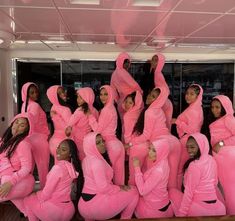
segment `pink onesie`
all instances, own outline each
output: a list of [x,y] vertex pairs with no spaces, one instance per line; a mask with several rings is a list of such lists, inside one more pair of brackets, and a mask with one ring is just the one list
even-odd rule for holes
[[113,89],[118,92],[119,98],[117,98],[118,110],[121,116],[121,120],[123,114],[122,103],[127,95],[135,91],[139,91],[142,95],[142,90],[139,85],[128,72],[127,70],[123,68],[123,66],[125,59],[128,59],[130,62],[130,56],[125,52],[124,52],[120,54],[119,55],[116,60],[116,68],[114,72],[112,74],[110,84]]
[[15,116],[13,122],[18,118],[27,118],[29,122],[30,126],[29,136],[28,136],[19,143],[10,159],[6,156],[6,152],[0,153],[0,183],[1,185],[7,182],[11,182],[13,186],[11,190],[7,196],[3,198],[0,197],[0,202],[11,200],[15,204],[17,208],[21,210],[23,205],[23,198],[32,192],[34,185],[35,181],[32,175],[33,166],[33,162],[31,150],[32,146],[28,139],[28,138],[32,132],[33,127],[33,123],[30,115],[26,113],[22,113]]
[[160,139],[152,143],[156,151],[156,161],[152,163],[148,163],[148,167],[146,171],[142,174],[140,167],[135,167],[135,182],[140,194],[140,198],[137,206],[135,212],[136,218],[152,218],[169,217],[173,217],[173,211],[170,204],[167,187],[170,169],[168,163],[169,145],[166,139]]
[[138,195],[138,191],[133,187],[127,191],[121,190],[119,185],[114,185],[112,181],[113,177],[113,170],[111,166],[107,163],[103,157],[99,152],[96,146],[96,139],[97,133],[93,132],[85,136],[84,141],[84,149],[86,156],[82,164],[85,181],[82,193],[87,194],[93,195],[93,199],[85,200],[81,197],[78,204],[78,208],[81,215],[87,220],[101,220],[108,219],[113,217],[121,212],[121,219],[131,219],[133,213],[137,204],[139,196]]
[[101,87],[106,89],[108,93],[108,100],[104,107],[102,109],[99,116],[98,121],[97,120],[94,116],[93,114],[89,115],[89,123],[93,131],[101,134],[105,141],[107,149],[112,165],[114,172],[114,183],[118,185],[123,185],[124,183],[124,162],[125,152],[124,147],[120,140],[117,139],[115,133],[116,133],[117,121],[117,113],[115,108],[113,104],[113,90],[110,86],[106,85]]
[[50,151],[53,157],[54,157],[55,163],[57,162],[56,157],[56,149],[61,141],[65,139],[66,138],[65,131],[66,126],[72,114],[69,108],[65,106],[60,105],[58,98],[58,96],[57,89],[62,86],[57,85],[53,85],[55,86],[51,86],[47,91],[47,96],[51,103],[53,104],[51,110],[52,119],[54,126],[54,133],[52,137],[50,138],[49,143]]
[[[88,117],[79,106],[74,113],[72,115],[67,125],[72,127],[72,136],[74,139],[76,143],[78,149],[79,155],[79,160],[83,160],[85,156],[83,148],[83,139],[86,134],[90,132],[91,132],[91,128],[89,124]],[[98,116],[98,112],[93,106],[94,99],[95,97],[94,93],[92,89],[88,87],[86,87],[78,90],[77,92],[88,105],[91,112],[95,117],[97,120]]]
[[57,164],[53,166],[47,176],[46,186],[42,190],[32,194],[24,199],[25,215],[29,217],[29,221],[38,221],[39,219],[45,221],[69,221],[73,216],[75,212],[74,206],[72,201],[70,197],[72,182],[77,178],[78,174],[71,163],[67,161],[62,160],[57,162]]
[[213,155],[216,161],[218,169],[218,174],[219,180],[223,188],[225,198],[225,202],[228,215],[235,215],[235,191],[234,187],[235,179],[235,174],[233,168],[235,160],[235,119],[233,115],[234,112],[233,108],[232,103],[228,97],[223,95],[219,95],[213,98],[218,99],[225,110],[226,114],[209,125],[211,138],[211,145],[213,146],[220,141],[223,140],[224,146],[220,149],[218,153],[213,152]]
[[185,173],[184,178],[184,185],[185,189],[183,193],[176,189],[170,189],[170,198],[172,202],[172,206],[176,216],[210,216],[225,215],[226,211],[224,205],[217,197],[216,191],[218,182],[217,173],[217,168],[216,163],[212,156],[209,155],[209,144],[207,139],[205,135],[198,133],[190,134],[196,141],[200,149],[201,155],[199,159],[191,162]]
[[[165,63],[165,59],[164,55],[160,54],[157,54],[158,60],[157,66],[154,73],[154,79],[155,87],[164,87],[169,90],[169,88],[166,82],[163,74],[162,71],[163,68]],[[163,112],[164,111],[166,118],[166,124],[170,132],[171,130],[171,123],[173,111],[173,106],[171,101],[167,98],[166,101],[162,107]]]
[[34,126],[34,131],[32,131],[32,133],[29,138],[32,145],[32,151],[33,157],[37,166],[39,177],[40,183],[40,187],[43,188],[45,184],[48,171],[49,167],[49,159],[50,155],[49,146],[47,139],[48,139],[49,131],[47,123],[46,114],[38,103],[28,98],[28,101],[27,110],[25,110],[26,103],[27,97],[27,93],[30,86],[33,85],[37,88],[37,85],[31,82],[27,82],[29,83],[24,84],[21,91],[22,98],[23,104],[22,103],[21,113],[25,113],[25,112],[29,113],[33,116]]
[[189,135],[193,133],[200,132],[203,122],[203,115],[202,102],[203,90],[200,85],[196,84],[189,85],[191,86],[195,85],[200,88],[200,92],[195,102],[191,103],[177,118],[176,122],[177,132],[180,139],[181,145],[181,157],[179,165],[178,180],[178,186],[181,186],[182,183],[183,167],[185,163],[189,158],[186,147],[186,143]]

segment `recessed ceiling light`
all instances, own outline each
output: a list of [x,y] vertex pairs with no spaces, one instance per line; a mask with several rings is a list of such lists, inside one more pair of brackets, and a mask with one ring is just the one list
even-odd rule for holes
[[132,5],[135,6],[146,6],[153,7],[160,6],[162,4],[163,0],[133,0],[133,1]]
[[73,4],[79,4],[94,5],[99,5],[100,4],[100,0],[70,0],[70,3]]
[[0,38],[0,43],[1,45],[4,41],[4,40]]

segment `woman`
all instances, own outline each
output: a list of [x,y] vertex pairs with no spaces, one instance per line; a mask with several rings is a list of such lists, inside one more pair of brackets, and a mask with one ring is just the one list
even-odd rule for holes
[[140,164],[142,167],[148,152],[148,143],[155,141],[159,139],[167,139],[169,143],[170,149],[169,159],[170,171],[170,176],[169,180],[168,187],[177,187],[177,173],[180,154],[180,144],[177,138],[171,135],[166,125],[166,118],[164,113],[162,107],[165,103],[168,96],[169,92],[165,87],[154,88],[149,94],[146,100],[146,106],[141,113],[134,127],[132,137],[129,144],[130,149],[129,172],[130,173],[129,180],[129,184],[135,184],[134,175],[134,170],[132,162],[132,157],[136,157],[140,160]]
[[170,197],[172,204],[172,206],[176,216],[214,216],[225,215],[226,211],[223,204],[217,197],[216,191],[218,182],[217,173],[217,168],[216,163],[212,156],[209,155],[209,144],[207,139],[205,135],[198,133],[192,133],[188,139],[186,144],[188,153],[191,158],[186,162],[184,167],[185,171],[184,178],[184,194],[178,190],[172,189],[170,191]]
[[121,219],[130,219],[134,211],[138,201],[138,193],[136,189],[131,187],[126,186],[122,186],[116,185],[112,183],[113,175],[113,170],[110,165],[110,161],[107,154],[106,149],[103,138],[98,133],[92,132],[87,135],[84,139],[84,149],[86,156],[82,163],[85,181],[81,197],[78,204],[78,208],[80,213],[85,219],[94,220],[102,220],[111,218],[115,216],[121,212]]
[[216,161],[218,168],[218,175],[221,186],[222,186],[225,198],[225,202],[228,215],[235,215],[235,191],[234,187],[235,179],[235,174],[233,168],[232,170],[235,160],[235,119],[233,115],[234,113],[233,107],[232,103],[228,97],[224,95],[218,95],[212,99],[211,106],[211,112],[213,116],[213,122],[209,125],[210,133],[211,140],[210,140],[213,152],[213,155]]
[[168,140],[160,139],[150,144],[149,148],[148,157],[147,169],[142,173],[139,160],[136,158],[133,159],[133,163],[135,170],[135,182],[139,192],[141,196],[135,211],[136,218],[148,218],[173,217],[173,211],[170,204],[167,187],[170,169],[168,163],[169,145],[167,141]]
[[[80,162],[77,157],[77,149],[76,145],[73,140],[68,139],[64,139],[59,145],[56,151],[57,163],[58,164],[54,165],[48,174],[46,184],[43,190],[37,192],[32,194],[24,199],[25,214],[29,219],[29,221],[43,220],[44,221],[69,221],[73,216],[75,212],[74,206],[70,196],[72,184],[79,174],[79,182],[80,186],[83,185],[83,176],[81,167]],[[81,194],[81,188],[80,191]]]
[[87,133],[91,132],[91,128],[89,124],[87,112],[90,110],[92,115],[94,115],[97,120],[98,116],[98,112],[93,106],[95,96],[93,90],[88,87],[84,87],[86,88],[82,88],[77,91],[77,101],[78,107],[74,113],[72,115],[68,123],[68,126],[65,131],[66,135],[69,136],[72,134],[77,145],[80,160],[83,160],[85,156],[83,148],[83,141],[84,137]]
[[23,104],[22,103],[21,113],[30,113],[33,117],[34,125],[34,131],[32,131],[32,133],[30,137],[30,141],[32,145],[32,154],[37,166],[40,183],[40,187],[43,188],[45,184],[46,178],[48,172],[49,164],[49,160],[50,154],[48,140],[49,131],[47,123],[46,114],[38,103],[39,91],[38,86],[32,82],[28,82],[23,85],[21,92]]
[[185,98],[186,101],[189,106],[177,117],[177,119],[172,118],[172,124],[176,124],[177,132],[180,139],[181,147],[181,156],[179,165],[178,178],[178,186],[181,186],[182,183],[183,167],[185,163],[189,158],[186,147],[186,143],[188,138],[190,134],[198,132],[200,132],[203,122],[203,117],[202,100],[203,90],[200,85],[196,84],[191,84],[187,89],[186,91]]
[[53,157],[54,157],[55,163],[57,162],[56,153],[56,149],[61,141],[65,139],[66,139],[65,129],[68,122],[72,114],[70,108],[67,106],[66,101],[66,94],[64,88],[58,85],[55,85],[50,87],[47,91],[47,96],[51,103],[53,104],[50,112],[53,123],[54,128],[54,132],[52,136],[49,141],[49,145],[50,151]]
[[21,210],[23,206],[23,198],[32,192],[34,185],[34,179],[31,173],[33,169],[33,163],[31,151],[31,145],[28,140],[28,136],[32,133],[33,125],[29,114],[24,113],[16,115],[11,124],[5,132],[2,137],[0,141],[0,202],[11,200],[17,207],[17,208]]
[[124,162],[125,152],[124,147],[120,140],[117,139],[115,134],[117,126],[117,113],[113,103],[114,101],[114,95],[113,90],[110,86],[106,85],[101,87],[100,92],[100,100],[104,106],[101,110],[98,120],[91,113],[89,110],[89,123],[91,127],[94,132],[100,133],[105,140],[107,149],[112,165],[114,172],[114,183],[118,185],[124,185]]

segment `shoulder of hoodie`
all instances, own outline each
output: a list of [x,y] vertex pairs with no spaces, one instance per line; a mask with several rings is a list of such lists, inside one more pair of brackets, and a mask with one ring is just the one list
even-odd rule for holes
[[20,150],[18,149],[26,149],[30,148],[31,151],[32,149],[32,145],[30,141],[30,135],[29,135],[22,140],[20,142],[18,145],[19,146],[15,149],[18,151]]
[[58,177],[63,177],[64,175],[65,170],[62,164],[57,164],[55,165],[54,165],[51,169],[49,173],[57,174],[55,175]]

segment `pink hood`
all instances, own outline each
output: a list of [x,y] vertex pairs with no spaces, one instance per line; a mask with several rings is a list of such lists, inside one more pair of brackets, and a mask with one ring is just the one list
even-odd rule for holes
[[32,85],[33,85],[38,88],[38,87],[35,83],[31,82],[29,82],[25,83],[22,87],[21,91],[22,101],[25,102],[26,102],[27,98],[27,94],[28,88]]
[[[195,139],[199,147],[201,153],[200,160],[200,161],[204,159],[205,161],[208,157],[209,155],[209,144],[208,140],[206,136],[200,133],[194,133],[189,136],[191,136]],[[197,163],[197,160],[196,161]]]
[[165,56],[161,54],[157,54],[158,60],[158,62],[155,72],[162,72],[162,70],[165,64]]
[[67,169],[68,173],[71,178],[71,179],[75,179],[77,178],[79,174],[74,168],[72,164],[73,163],[71,163],[67,161],[61,160],[62,161],[58,161],[57,165],[62,165]]
[[21,118],[27,118],[27,119],[29,123],[30,128],[29,130],[29,134],[27,135],[31,135],[33,133],[35,125],[34,127],[34,125],[33,116],[29,113],[19,113],[21,114],[17,114],[13,119],[11,122],[12,124],[16,119]]
[[120,54],[119,55],[116,60],[116,69],[124,69],[123,66],[125,60],[128,59],[130,62],[130,56],[125,52],[124,52]]
[[58,85],[53,85],[55,86],[52,86],[48,89],[46,93],[48,98],[53,105],[60,105],[58,98],[57,90],[58,92],[58,89],[62,86]]
[[160,89],[160,93],[156,100],[154,101],[153,102],[149,107],[150,108],[162,108],[165,103],[167,99],[169,94],[169,90],[166,89],[168,88],[162,87],[156,87],[153,89]]
[[156,165],[163,160],[167,159],[170,151],[170,149],[168,141],[165,139],[160,139],[158,140],[157,140],[153,142],[152,143],[154,147],[154,148],[156,151],[156,162],[155,160],[154,165]]
[[108,106],[113,105],[114,101],[115,95],[114,91],[112,87],[108,85],[105,85],[101,87],[100,90],[104,88],[104,90],[105,88],[108,94],[108,99],[106,105],[105,103],[105,107]]
[[191,104],[190,103],[190,108],[191,106],[195,107],[198,106],[196,107],[201,107],[202,105],[203,94],[203,90],[201,86],[198,84],[192,84],[189,86],[194,86],[194,85],[199,87],[200,88],[200,92],[198,96],[197,97],[196,101]]
[[231,101],[227,96],[223,95],[218,95],[212,98],[214,99],[218,99],[222,105],[226,112],[226,115],[233,115],[234,113],[234,111],[233,106]]

